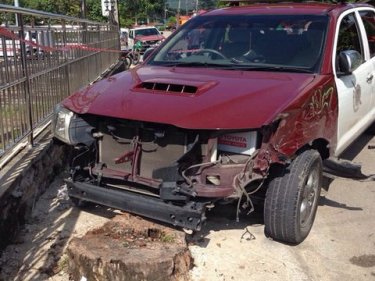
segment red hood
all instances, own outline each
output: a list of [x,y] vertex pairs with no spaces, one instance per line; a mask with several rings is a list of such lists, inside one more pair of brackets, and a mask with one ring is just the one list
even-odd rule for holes
[[156,35],[142,36],[140,35],[135,37],[135,40],[144,42],[147,41],[153,41],[160,40],[164,39],[164,36],[160,35]]
[[[107,116],[119,118],[170,124],[183,128],[200,129],[231,129],[258,128],[269,123],[303,93],[307,85],[313,81],[314,76],[310,74],[298,74],[220,70],[211,70],[196,68],[174,68],[142,66],[101,81],[69,97],[63,101],[64,106],[79,114],[90,114]],[[137,88],[144,81],[194,86],[198,87],[197,94],[163,92]]]

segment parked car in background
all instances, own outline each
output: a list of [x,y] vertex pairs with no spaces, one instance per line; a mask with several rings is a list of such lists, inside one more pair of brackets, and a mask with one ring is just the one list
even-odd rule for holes
[[138,41],[142,45],[141,52],[142,53],[147,49],[154,46],[159,44],[165,39],[161,32],[155,27],[153,26],[139,26],[141,27],[137,27],[130,29],[129,34],[129,48],[133,48],[133,47]]
[[[53,131],[56,138],[75,147],[77,155],[73,158],[70,176],[67,180],[69,195],[75,200],[96,202],[182,227],[199,230],[206,219],[205,210],[215,207],[220,209],[220,203],[237,200],[237,218],[239,213],[248,214],[254,210],[253,201],[255,197],[264,200],[264,214],[265,234],[273,239],[297,245],[307,237],[313,225],[322,184],[322,160],[337,157],[375,120],[375,54],[374,33],[375,9],[368,4],[283,3],[279,0],[277,4],[260,4],[215,10],[192,18],[168,38],[151,54],[147,51],[143,65],[91,85],[67,98],[57,106],[53,120]],[[130,39],[142,38],[148,29],[130,29]],[[155,38],[151,41],[162,40],[157,30],[151,29]]]
[[129,47],[129,29],[127,28],[121,28],[120,31],[120,38],[121,50],[127,50]]
[[[53,39],[51,30],[40,28],[36,30],[29,30],[25,31],[24,36],[25,43],[26,53],[28,59],[34,59],[43,58],[45,53],[42,47],[50,47],[53,43]],[[14,33],[11,32],[9,28],[10,35],[15,36],[15,38],[10,38],[6,36],[0,39],[0,57],[13,57],[21,55],[21,42],[18,36],[19,36],[18,31],[13,31]]]

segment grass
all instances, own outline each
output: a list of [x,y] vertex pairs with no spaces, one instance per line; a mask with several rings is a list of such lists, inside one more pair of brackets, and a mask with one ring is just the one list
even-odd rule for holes
[[173,243],[175,240],[175,236],[170,234],[166,234],[165,232],[162,232],[160,236],[160,241],[164,243]]
[[58,269],[57,267],[58,272],[62,271],[67,272],[69,263],[69,257],[65,254],[59,259],[58,264]]

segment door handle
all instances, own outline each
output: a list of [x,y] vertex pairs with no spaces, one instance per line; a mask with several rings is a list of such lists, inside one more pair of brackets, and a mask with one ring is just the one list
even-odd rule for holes
[[367,83],[371,83],[374,77],[374,76],[372,73],[368,75],[366,79]]

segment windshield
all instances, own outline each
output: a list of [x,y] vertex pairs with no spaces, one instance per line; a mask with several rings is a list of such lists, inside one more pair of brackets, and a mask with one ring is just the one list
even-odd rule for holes
[[140,36],[144,36],[159,35],[159,31],[155,28],[149,28],[145,29],[135,30],[135,37]]
[[328,16],[302,15],[244,15],[224,16],[199,16],[189,21],[152,57],[148,63],[153,65],[180,66],[186,67],[193,66],[250,70],[254,69],[263,70],[271,69],[281,71],[314,72],[318,70],[320,65],[328,20]]

